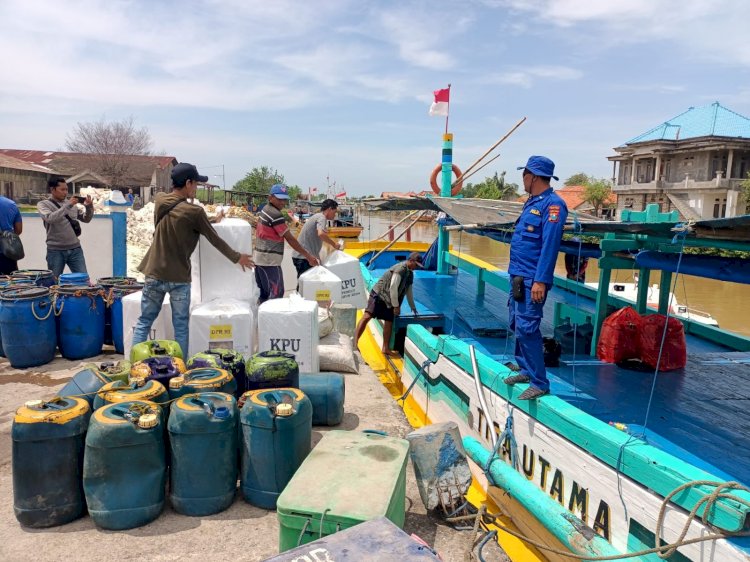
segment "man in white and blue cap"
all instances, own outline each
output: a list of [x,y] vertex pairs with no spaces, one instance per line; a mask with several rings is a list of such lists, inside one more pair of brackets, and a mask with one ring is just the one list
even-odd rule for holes
[[512,366],[518,373],[504,379],[505,384],[529,383],[529,387],[523,391],[518,398],[522,400],[536,399],[549,392],[549,384],[544,363],[543,341],[540,328],[546,297],[553,284],[554,271],[568,211],[565,203],[550,187],[550,179],[559,180],[554,174],[554,163],[549,158],[542,156],[531,156],[525,165],[518,168],[523,171],[523,185],[528,198],[516,223],[511,243],[508,271],[511,281],[511,289],[508,302],[510,327],[515,336],[515,357],[518,364]]
[[268,199],[268,204],[264,205],[258,216],[254,254],[255,270],[256,281],[260,290],[259,304],[271,299],[283,297],[285,290],[282,270],[281,266],[283,258],[285,241],[305,259],[311,267],[320,264],[319,259],[306,250],[297,240],[286,225],[282,210],[289,198],[287,185],[282,184],[275,184],[271,187]]

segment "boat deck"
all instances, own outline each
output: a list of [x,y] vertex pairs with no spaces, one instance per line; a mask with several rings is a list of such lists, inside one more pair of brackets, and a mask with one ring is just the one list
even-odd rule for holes
[[[750,398],[750,353],[733,351],[719,345],[688,335],[688,363],[685,369],[658,374],[645,434],[650,443],[720,478],[750,484],[750,457],[745,453],[750,447],[750,419],[746,414]],[[641,435],[655,373],[633,371],[600,361],[595,357],[580,355],[562,355],[560,366],[548,369],[552,393],[602,421],[626,423],[630,434]],[[512,335],[504,337],[501,330],[494,330],[499,337],[478,337],[465,322],[481,317],[484,325],[508,329],[507,312],[508,294],[487,284],[484,297],[477,297],[476,277],[463,271],[455,275],[438,275],[434,272],[418,271],[415,275],[414,294],[419,314],[442,314],[445,318],[444,331],[474,345],[485,354],[503,363],[512,359],[514,344]],[[543,336],[553,335],[554,302],[564,302],[593,312],[594,301],[555,287],[548,296],[542,328]],[[377,279],[385,270],[373,270],[373,274]]]

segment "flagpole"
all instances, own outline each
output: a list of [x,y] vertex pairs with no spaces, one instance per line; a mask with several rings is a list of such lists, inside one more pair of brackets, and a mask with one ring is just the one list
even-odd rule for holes
[[451,85],[449,82],[448,87],[449,95],[448,99],[447,110],[446,120],[445,129],[445,134],[448,134],[449,115],[450,99],[450,91]]

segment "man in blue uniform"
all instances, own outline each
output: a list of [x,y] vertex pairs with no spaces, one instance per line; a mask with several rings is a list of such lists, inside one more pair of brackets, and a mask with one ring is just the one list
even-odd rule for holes
[[508,272],[511,279],[511,289],[508,302],[510,327],[515,334],[515,354],[519,373],[504,379],[505,384],[530,383],[529,387],[518,397],[522,400],[535,399],[549,392],[549,384],[544,363],[543,341],[540,329],[544,305],[548,292],[552,286],[556,261],[568,212],[565,202],[550,187],[551,178],[558,180],[554,175],[554,162],[543,156],[531,156],[526,165],[518,168],[523,170],[523,186],[529,196],[516,223],[511,242]]

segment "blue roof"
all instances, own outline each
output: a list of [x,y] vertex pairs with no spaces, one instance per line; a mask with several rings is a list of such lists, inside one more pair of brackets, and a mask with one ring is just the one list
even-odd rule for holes
[[723,106],[718,101],[711,104],[696,108],[691,106],[687,111],[628,141],[624,144],[630,144],[658,140],[680,140],[710,136],[729,137],[750,139],[750,119],[732,111]]

